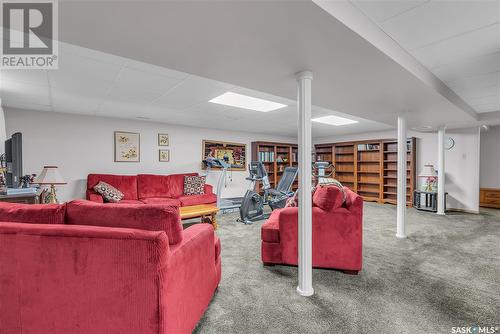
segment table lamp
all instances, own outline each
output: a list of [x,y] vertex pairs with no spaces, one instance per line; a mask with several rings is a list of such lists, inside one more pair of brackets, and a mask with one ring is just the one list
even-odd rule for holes
[[433,186],[435,182],[437,179],[437,173],[432,164],[426,164],[419,175],[418,176],[426,179],[424,191],[431,192],[433,191]]
[[50,189],[44,189],[40,195],[40,197],[44,204],[57,204],[58,202],[56,195],[55,185],[61,185],[66,184],[65,180],[63,179],[58,170],[58,166],[44,166],[42,172],[35,178],[34,183],[41,185],[50,185]]

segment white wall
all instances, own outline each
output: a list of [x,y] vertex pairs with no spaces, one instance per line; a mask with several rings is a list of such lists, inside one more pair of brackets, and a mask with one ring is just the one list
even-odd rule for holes
[[[455,140],[456,144],[451,150],[447,150],[445,154],[446,183],[445,188],[448,193],[447,202],[447,208],[478,212],[479,208],[479,143],[480,145],[479,128],[473,128],[447,131],[446,136],[451,137]],[[418,176],[425,164],[430,163],[437,169],[437,133],[425,133],[409,131],[408,136],[417,138],[417,166],[416,171]],[[313,143],[324,143],[348,141],[378,139],[388,139],[397,137],[397,129],[392,131],[374,132],[370,133],[339,136],[324,137],[315,139]]]
[[495,127],[491,127],[488,131],[481,132],[481,169],[480,184],[481,188],[500,188],[500,125]]
[[[5,113],[7,133],[9,136],[18,131],[23,133],[23,163],[24,173],[40,173],[44,165],[57,165],[68,184],[59,188],[58,195],[61,201],[84,197],[86,177],[89,173],[135,174],[142,173],[168,174],[186,172],[201,172],[202,146],[202,139],[238,142],[247,144],[247,162],[251,160],[251,141],[267,141],[296,142],[296,138],[283,137],[262,134],[187,127],[141,121],[74,115],[50,112],[30,111],[6,108]],[[113,136],[114,131],[122,131],[139,132],[141,136],[141,163],[115,163],[113,153],[114,149]],[[248,183],[245,179],[248,175],[248,171],[232,171],[232,181],[228,181],[222,197],[235,197],[244,195]],[[157,133],[168,133],[170,138],[170,162],[162,163],[158,161]],[[208,179],[208,183],[215,185],[219,174],[218,170]]]
[[1,98],[0,100],[0,154],[3,154],[4,152],[5,147],[4,144],[3,144],[6,139],[6,129],[5,125],[4,110],[2,109],[1,102]]

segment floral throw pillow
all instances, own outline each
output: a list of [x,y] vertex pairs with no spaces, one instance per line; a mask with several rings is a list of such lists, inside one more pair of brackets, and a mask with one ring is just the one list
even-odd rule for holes
[[205,193],[204,189],[206,180],[206,176],[185,176],[184,179],[184,195],[200,195]]
[[100,181],[93,189],[102,196],[105,202],[109,202],[116,203],[123,199],[124,195],[122,192],[110,185],[102,181]]

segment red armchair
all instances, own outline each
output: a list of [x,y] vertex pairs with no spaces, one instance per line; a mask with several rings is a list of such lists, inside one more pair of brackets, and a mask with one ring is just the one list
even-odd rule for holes
[[[110,212],[95,211],[93,223],[92,215],[81,208],[86,208],[83,200],[66,204],[66,222],[57,222],[46,209],[42,214],[24,209],[22,218],[29,222],[36,220],[36,224],[3,221],[4,211],[14,212],[6,206],[0,206],[0,294],[0,332],[5,333],[139,333],[191,333],[207,307],[221,278],[220,242],[210,225],[198,224],[182,230],[177,207],[142,205],[91,205]],[[52,208],[53,214],[59,216],[65,205]]]
[[[347,188],[344,188],[346,193],[346,203],[342,204],[340,189],[333,187],[327,187],[318,189],[313,198],[312,245],[312,261],[314,267],[339,269],[352,274],[356,273],[362,269],[362,214],[363,202],[361,197]],[[279,210],[275,210],[267,221],[261,227],[261,252],[262,260],[265,265],[281,264],[294,265],[298,264],[298,207],[289,207]]]
[[88,174],[86,196],[88,200],[99,203],[103,203],[103,197],[92,189],[101,181],[105,182],[120,190],[124,194],[124,198],[118,203],[123,204],[160,204],[180,206],[189,206],[203,204],[216,204],[217,198],[213,191],[213,186],[205,184],[205,194],[199,195],[184,195],[184,176],[199,175],[196,173],[188,173],[184,174],[160,175],[145,174],[133,175]]

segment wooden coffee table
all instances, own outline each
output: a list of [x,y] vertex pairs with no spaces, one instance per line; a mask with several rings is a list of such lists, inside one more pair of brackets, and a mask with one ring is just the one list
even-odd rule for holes
[[201,223],[209,223],[213,226],[214,230],[218,228],[218,225],[216,219],[216,214],[220,209],[213,205],[204,204],[202,205],[188,206],[180,208],[180,215],[181,219],[187,219],[199,217],[201,218]]

